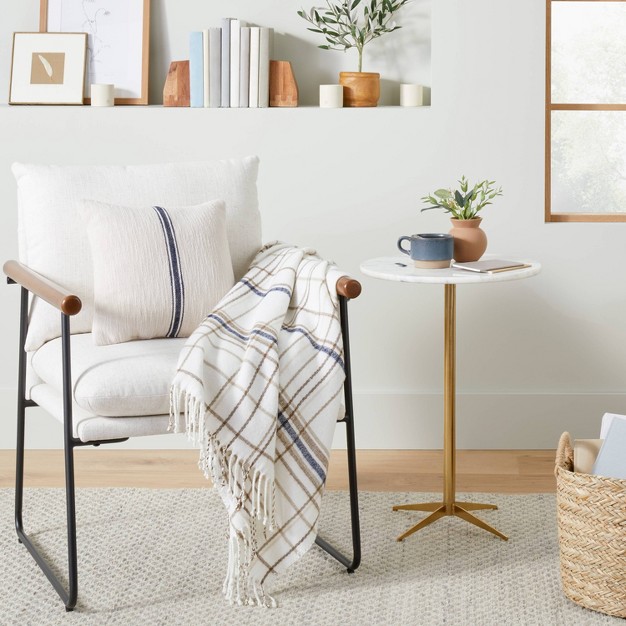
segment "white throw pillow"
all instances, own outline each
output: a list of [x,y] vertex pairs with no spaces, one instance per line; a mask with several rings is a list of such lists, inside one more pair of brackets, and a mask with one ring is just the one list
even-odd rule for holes
[[[66,287],[82,299],[83,309],[71,322],[71,333],[91,332],[93,309],[93,272],[90,248],[84,224],[79,214],[79,204],[87,198],[121,206],[142,207],[158,204],[165,206],[193,206],[212,198],[224,199],[226,206],[226,223],[235,278],[239,279],[246,271],[252,259],[261,246],[261,226],[256,187],[258,164],[257,156],[211,162],[162,164],[130,166],[53,166],[14,164],[12,169],[17,181],[18,193],[18,215],[19,259],[35,271]],[[35,350],[48,340],[60,336],[60,313],[45,302],[35,298],[31,310],[26,350]]]
[[223,201],[215,201],[192,207],[174,207],[158,205],[142,208],[116,206],[94,201],[85,201],[82,213],[86,223],[94,271],[94,303],[93,336],[95,345],[107,345],[139,339],[188,337],[234,284],[234,280],[226,228],[226,213]]

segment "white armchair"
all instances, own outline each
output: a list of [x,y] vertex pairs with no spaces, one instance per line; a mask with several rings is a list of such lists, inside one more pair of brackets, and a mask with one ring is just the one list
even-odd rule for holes
[[[64,167],[15,165],[14,172],[18,181],[20,261],[7,261],[3,266],[9,282],[21,285],[21,296],[17,417],[17,449],[15,519],[18,538],[28,549],[70,611],[76,606],[78,589],[73,453],[74,447],[119,442],[131,437],[169,433],[170,386],[184,338],[151,339],[95,346],[91,332],[94,311],[92,262],[84,224],[78,215],[80,202],[85,198],[133,206],[164,204],[188,207],[213,198],[225,199],[227,231],[235,280],[241,278],[261,242],[256,190],[257,159],[253,157],[208,163],[160,165],[133,167]],[[26,408],[40,406],[63,424],[66,483],[69,589],[65,588],[28,537],[23,525],[24,445]],[[346,371],[344,390],[346,413],[341,421],[346,425],[353,553],[349,559],[318,536],[316,543],[353,573],[361,559],[347,310],[347,301],[360,295],[360,283],[337,272],[333,278],[339,301]]]

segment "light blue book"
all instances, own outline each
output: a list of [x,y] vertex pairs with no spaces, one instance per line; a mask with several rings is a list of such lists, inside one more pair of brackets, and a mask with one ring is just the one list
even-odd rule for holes
[[611,478],[626,479],[626,420],[622,419],[613,419],[607,433],[594,465],[592,473]]
[[190,32],[189,49],[189,67],[190,89],[190,107],[204,107],[204,62],[203,31]]

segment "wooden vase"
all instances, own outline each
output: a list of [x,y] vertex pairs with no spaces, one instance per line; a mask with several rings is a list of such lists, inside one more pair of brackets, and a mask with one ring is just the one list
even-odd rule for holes
[[487,246],[487,237],[484,231],[479,227],[483,218],[476,218],[468,220],[462,220],[451,218],[452,228],[449,232],[454,237],[454,260],[457,262],[470,262],[479,260],[486,250]]
[[294,73],[290,62],[284,61],[271,60],[269,74],[269,107],[297,107],[299,94],[298,88]]
[[189,63],[188,59],[183,61],[175,61],[171,62],[163,91],[163,105],[166,107],[190,107],[190,90]]
[[344,92],[343,103],[344,107],[376,107],[380,96],[380,73],[354,72],[340,72],[339,77],[339,82],[344,88]]

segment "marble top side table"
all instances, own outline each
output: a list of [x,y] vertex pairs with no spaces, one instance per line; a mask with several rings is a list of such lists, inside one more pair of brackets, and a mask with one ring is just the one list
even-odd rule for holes
[[427,503],[394,505],[393,510],[409,510],[426,512],[430,514],[397,538],[400,542],[417,531],[445,516],[456,516],[505,540],[509,539],[505,535],[474,515],[472,511],[498,508],[492,504],[486,504],[462,502],[456,500],[456,421],[455,417],[456,379],[456,285],[498,282],[524,279],[538,274],[541,268],[540,264],[532,261],[524,261],[528,266],[521,269],[495,273],[477,273],[452,268],[432,270],[414,268],[411,260],[406,257],[384,257],[364,261],[359,268],[365,275],[385,280],[410,283],[444,284],[444,484],[444,491],[442,501]]

